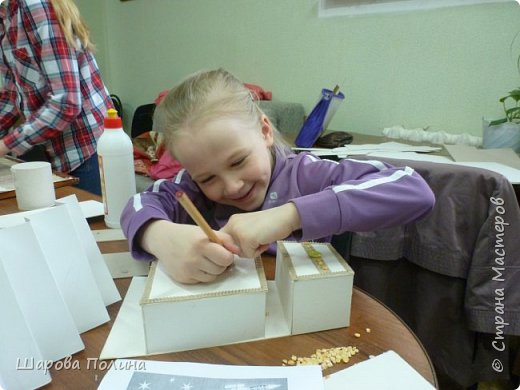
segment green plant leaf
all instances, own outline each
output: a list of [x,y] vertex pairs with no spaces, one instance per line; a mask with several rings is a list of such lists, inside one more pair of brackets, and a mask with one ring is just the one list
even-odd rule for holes
[[514,107],[506,110],[506,113],[508,117],[514,116],[519,114],[520,112],[520,107]]
[[511,122],[518,123],[520,122],[520,107],[518,107],[508,110],[509,112],[507,113],[509,121]]
[[508,96],[515,100],[515,101],[519,101],[520,99],[520,88],[518,88],[511,91],[510,91]]
[[488,125],[490,126],[494,126],[502,124],[507,122],[508,121],[507,118],[502,118],[504,119],[501,119],[490,121]]

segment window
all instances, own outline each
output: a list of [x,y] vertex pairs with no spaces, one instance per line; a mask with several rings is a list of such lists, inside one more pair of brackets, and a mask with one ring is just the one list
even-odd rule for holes
[[325,17],[345,15],[351,16],[358,15],[380,13],[398,12],[420,10],[440,8],[453,6],[470,5],[484,3],[494,3],[507,1],[511,2],[511,0],[319,0],[318,13],[320,17]]

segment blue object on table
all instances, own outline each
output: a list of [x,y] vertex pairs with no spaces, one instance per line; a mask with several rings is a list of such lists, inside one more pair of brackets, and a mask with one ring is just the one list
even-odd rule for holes
[[296,138],[295,143],[296,146],[305,148],[312,147],[325,128],[326,128],[336,110],[338,105],[345,97],[343,93],[339,92],[339,88],[337,85],[334,90],[322,89],[322,96],[305,121]]

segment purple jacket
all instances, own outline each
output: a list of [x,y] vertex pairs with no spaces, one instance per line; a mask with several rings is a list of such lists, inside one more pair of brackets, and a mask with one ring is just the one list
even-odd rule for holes
[[[363,232],[405,224],[418,220],[430,212],[435,202],[435,198],[430,188],[420,175],[408,167],[397,168],[379,161],[346,159],[339,162],[322,159],[308,153],[286,155],[277,155],[269,188],[262,209],[267,209],[279,206],[291,201],[296,205],[301,219],[302,230],[285,239],[290,240],[315,240],[330,241],[331,236],[348,231]],[[122,228],[129,242],[131,253],[135,258],[148,260],[152,257],[136,244],[135,238],[140,228],[150,219],[165,219],[180,223],[194,223],[174,197],[177,191],[182,190],[187,194],[212,227],[217,230],[225,225],[230,216],[243,211],[230,206],[221,205],[208,200],[193,181],[186,171],[182,170],[171,180],[158,180],[146,191],[131,198],[124,210],[121,217]],[[276,248],[272,245],[271,252]]]

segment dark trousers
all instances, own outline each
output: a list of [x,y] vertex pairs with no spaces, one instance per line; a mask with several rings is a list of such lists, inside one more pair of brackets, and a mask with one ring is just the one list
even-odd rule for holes
[[79,183],[75,186],[77,187],[97,195],[101,195],[101,187],[98,157],[96,153],[93,155],[81,165],[77,168],[69,173],[71,175],[75,177],[79,178]]
[[[101,195],[101,190],[100,177],[97,153],[95,153],[79,167],[69,173],[70,175],[79,178],[79,183],[74,186],[97,195]],[[30,150],[19,157],[22,161],[50,161],[43,145],[37,145]]]

